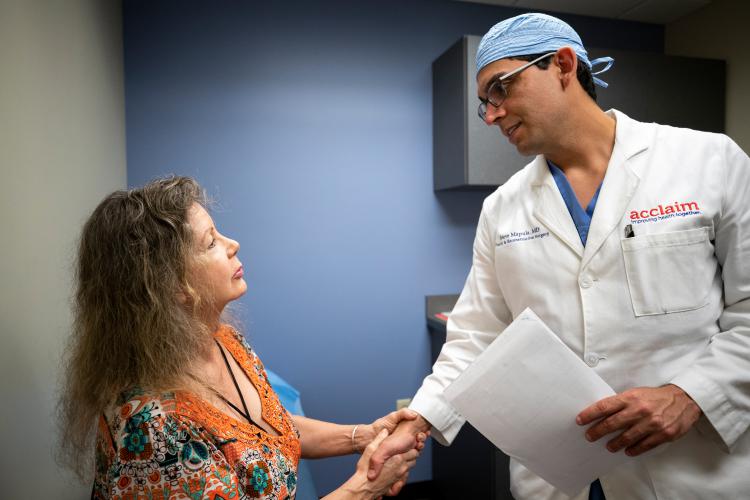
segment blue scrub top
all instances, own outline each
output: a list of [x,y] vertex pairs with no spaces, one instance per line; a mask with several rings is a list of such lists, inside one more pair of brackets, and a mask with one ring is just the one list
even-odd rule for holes
[[549,160],[547,161],[550,171],[560,192],[578,232],[582,242],[585,247],[591,221],[601,188],[600,184],[585,211],[578,201],[575,194],[562,170]]

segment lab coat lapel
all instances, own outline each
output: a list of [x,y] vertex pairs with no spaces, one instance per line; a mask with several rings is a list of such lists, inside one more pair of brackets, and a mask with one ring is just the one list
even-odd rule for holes
[[534,205],[534,216],[552,233],[572,249],[580,258],[583,254],[583,246],[573,221],[546,162],[543,156],[539,155],[535,159],[532,166],[532,177],[531,184],[535,198]]
[[639,154],[648,149],[653,127],[635,122],[620,112],[612,110],[608,113],[617,119],[615,144],[600,192],[592,219],[586,245],[583,254],[581,269],[584,269],[612,232],[620,225],[623,215],[639,184],[641,174],[648,156]]

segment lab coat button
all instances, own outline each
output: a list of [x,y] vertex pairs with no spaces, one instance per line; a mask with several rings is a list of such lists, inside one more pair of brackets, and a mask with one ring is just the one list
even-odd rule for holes
[[593,283],[591,279],[587,277],[583,277],[580,282],[580,286],[585,289],[589,288],[591,287]]
[[598,365],[600,357],[595,353],[590,353],[585,356],[585,361],[590,367],[594,367]]

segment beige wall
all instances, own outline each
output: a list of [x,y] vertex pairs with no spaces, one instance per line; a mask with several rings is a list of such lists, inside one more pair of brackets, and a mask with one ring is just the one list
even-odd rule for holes
[[[713,0],[710,4],[696,12],[667,25],[665,36],[665,49],[667,54],[724,59],[727,63],[726,133],[734,139],[746,152],[750,152],[750,91],[750,37],[750,2],[738,0]],[[701,98],[697,95],[695,101],[687,104],[694,107],[696,114],[701,112]]]
[[110,0],[0,0],[0,235],[0,332],[3,341],[0,350],[0,469],[3,483],[0,497],[9,499],[32,498],[87,498],[91,485],[78,485],[56,466],[53,458],[54,434],[53,412],[61,348],[69,326],[72,253],[83,220],[105,193],[125,186],[126,181],[121,2]]

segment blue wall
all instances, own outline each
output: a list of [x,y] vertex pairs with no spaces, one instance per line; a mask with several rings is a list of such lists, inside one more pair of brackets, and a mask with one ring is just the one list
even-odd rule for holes
[[[423,296],[459,292],[469,268],[475,225],[485,192],[432,192],[431,62],[463,34],[482,34],[496,21],[520,11],[454,1],[356,0],[306,2],[194,1],[124,1],[128,184],[134,186],[170,172],[195,176],[219,202],[213,215],[221,231],[239,241],[250,291],[240,300],[238,315],[245,325],[245,334],[267,365],[299,389],[308,416],[344,423],[368,422],[392,410],[396,398],[411,397],[430,367]],[[588,45],[662,51],[663,27],[568,16]],[[315,461],[313,468],[320,495],[329,492],[354,472],[354,457]],[[410,481],[430,479],[429,449],[410,476]]]

